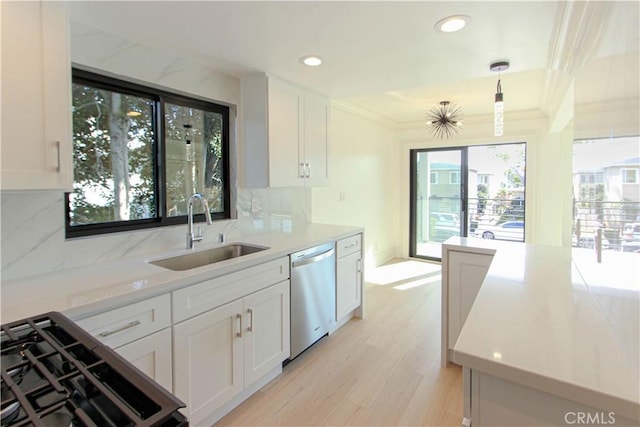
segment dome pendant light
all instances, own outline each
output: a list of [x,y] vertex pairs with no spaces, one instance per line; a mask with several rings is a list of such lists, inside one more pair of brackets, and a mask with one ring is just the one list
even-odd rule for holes
[[494,110],[494,136],[503,136],[504,132],[504,103],[502,90],[501,85],[500,72],[509,68],[509,62],[498,62],[491,64],[490,71],[497,71],[499,75],[495,97]]

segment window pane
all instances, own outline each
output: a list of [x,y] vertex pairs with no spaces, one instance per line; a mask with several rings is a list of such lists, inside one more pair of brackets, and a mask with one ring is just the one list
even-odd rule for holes
[[468,147],[468,156],[469,171],[468,178],[468,230],[467,235],[486,239],[524,241],[525,213],[525,179],[526,147],[523,143]]
[[165,103],[165,128],[167,179],[167,200],[166,204],[167,216],[174,216],[187,215],[187,202],[190,196],[196,192],[202,193],[207,200],[212,213],[224,213],[223,137],[223,118],[222,114],[187,106]]
[[640,183],[637,178],[640,171],[640,136],[574,141],[573,150],[573,188],[574,202],[573,211],[574,217],[572,243],[575,247],[593,248],[599,233],[602,239],[602,248],[607,251],[620,251],[640,253],[640,234],[634,232],[633,228],[640,224]]
[[638,171],[635,169],[624,169],[622,170],[623,178],[623,183],[634,184],[638,183],[637,174]]
[[154,134],[153,123],[153,100],[81,84],[73,84],[74,191],[69,195],[70,226],[152,218],[156,217],[155,206],[153,147]]
[[450,150],[420,150],[415,153],[414,162],[415,174],[412,178],[413,205],[412,246],[411,251],[413,255],[437,259],[441,257],[441,244],[450,237],[460,235],[461,227],[460,220],[461,216],[462,190],[460,183],[460,173],[462,162],[462,149],[454,148]]

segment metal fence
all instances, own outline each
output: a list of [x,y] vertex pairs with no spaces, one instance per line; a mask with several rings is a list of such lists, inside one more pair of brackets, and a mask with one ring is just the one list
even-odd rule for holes
[[599,227],[603,229],[603,236],[606,240],[605,244],[605,248],[617,250],[621,249],[622,239],[622,232],[625,225],[634,222],[640,222],[640,202],[610,202],[588,201],[574,201],[573,214],[574,219],[573,230],[573,246],[580,247],[593,247],[594,243],[594,237]]
[[[622,245],[622,234],[624,226],[629,223],[640,222],[640,202],[617,202],[573,201],[573,214],[574,222],[572,230],[574,247],[593,247],[595,243],[595,236],[599,227],[603,230],[604,244],[605,249],[620,250]],[[450,215],[459,216],[461,209],[461,199],[454,197],[432,197],[418,199],[416,215],[417,238],[419,242],[434,241],[443,241],[452,236],[460,235],[460,220],[452,220]],[[475,234],[477,229],[490,224],[495,225],[510,221],[525,221],[525,202],[521,198],[489,199],[469,198],[468,202],[467,223],[466,235],[470,236]]]
[[[445,241],[448,237],[460,235],[460,225],[461,199],[456,197],[432,197],[428,198],[419,198],[416,208],[416,222],[417,242],[433,241],[438,242]],[[509,221],[524,221],[525,204],[524,200],[515,198],[488,199],[470,198],[468,202],[467,221],[467,236],[473,235],[478,227],[503,223]],[[522,230],[513,238],[507,238],[511,240],[522,240]]]

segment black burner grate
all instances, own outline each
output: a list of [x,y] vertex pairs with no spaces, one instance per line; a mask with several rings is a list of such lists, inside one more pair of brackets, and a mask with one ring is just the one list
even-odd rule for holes
[[60,425],[112,427],[143,426],[155,427],[184,426],[189,424],[177,410],[185,405],[156,384],[109,348],[103,345],[60,313],[53,312],[3,325],[0,329],[2,361],[1,377],[2,397],[2,426],[55,426]]

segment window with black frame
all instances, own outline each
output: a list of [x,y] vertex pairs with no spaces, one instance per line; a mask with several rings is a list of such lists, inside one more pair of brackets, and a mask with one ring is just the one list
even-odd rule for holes
[[192,194],[198,192],[207,198],[213,219],[230,219],[229,161],[229,107],[167,92],[88,72],[73,69],[73,127],[74,169],[73,192],[67,193],[66,226],[66,237],[74,237],[177,224],[186,222],[186,204]]

